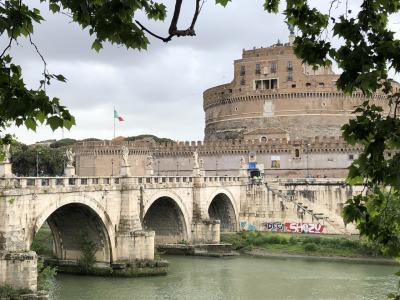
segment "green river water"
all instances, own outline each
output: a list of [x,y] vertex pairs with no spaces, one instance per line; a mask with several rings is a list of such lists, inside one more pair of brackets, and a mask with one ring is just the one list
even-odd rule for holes
[[52,295],[52,299],[91,299],[95,300],[110,299],[220,299],[345,299],[385,299],[388,292],[394,290],[397,281],[393,274],[400,269],[398,266],[391,266],[334,262],[306,261],[305,260],[256,258],[244,256],[224,259],[176,256],[169,256],[165,258],[171,263],[170,270],[168,276],[140,278],[122,278],[88,277],[59,274]]

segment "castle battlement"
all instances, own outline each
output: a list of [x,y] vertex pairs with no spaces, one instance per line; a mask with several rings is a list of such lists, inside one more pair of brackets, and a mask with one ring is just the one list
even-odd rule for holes
[[123,146],[129,147],[130,155],[150,155],[173,156],[179,154],[190,155],[197,150],[201,154],[223,153],[227,154],[232,153],[236,153],[247,154],[250,150],[259,153],[267,153],[290,152],[294,149],[306,150],[309,152],[349,152],[354,151],[358,152],[362,149],[360,145],[353,146],[348,144],[340,137],[334,137],[318,136],[311,139],[303,140],[273,139],[265,141],[257,140],[243,140],[211,141],[201,142],[203,141],[181,141],[174,143],[169,142],[163,143],[149,142],[146,147],[137,141],[133,142],[127,141],[100,141],[80,142],[75,145],[74,151],[82,156],[103,155],[121,155]]

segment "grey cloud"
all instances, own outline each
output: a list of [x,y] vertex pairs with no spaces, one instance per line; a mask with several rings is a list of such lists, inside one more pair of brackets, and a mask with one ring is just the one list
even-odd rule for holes
[[[70,24],[68,18],[60,14],[54,15],[48,12],[46,4],[41,4],[37,1],[31,1],[32,5],[43,8],[46,21],[35,27],[34,39],[45,56],[51,72],[64,74],[68,79],[67,84],[55,83],[48,88],[49,94],[60,97],[76,117],[77,125],[69,132],[65,130],[65,137],[80,138],[94,137],[111,139],[113,122],[112,111],[114,105],[126,121],[117,125],[117,134],[126,136],[138,134],[149,133],[181,140],[199,140],[203,138],[204,118],[202,107],[202,92],[209,87],[231,81],[233,74],[233,60],[240,58],[242,49],[270,45],[280,39],[286,42],[288,34],[283,15],[270,15],[262,10],[262,0],[235,0],[225,8],[215,5],[213,0],[209,0],[205,3],[197,25],[197,37],[174,38],[168,45],[151,37],[151,44],[148,51],[127,50],[122,47],[107,45],[99,54],[90,49],[93,38],[76,24]],[[29,86],[36,87],[42,70],[42,64],[30,44],[21,40],[21,46],[13,47],[16,60],[22,64],[26,80]],[[61,130],[53,133],[47,128],[40,128],[36,134],[22,129],[12,128],[22,141],[29,142],[50,138],[61,138]],[[165,23],[155,22],[148,23],[150,28],[158,33],[167,32],[169,21]],[[184,7],[182,25],[186,24],[190,21],[192,10],[189,5]],[[173,0],[168,0],[170,15],[172,8]],[[315,1],[320,6],[321,1]]]

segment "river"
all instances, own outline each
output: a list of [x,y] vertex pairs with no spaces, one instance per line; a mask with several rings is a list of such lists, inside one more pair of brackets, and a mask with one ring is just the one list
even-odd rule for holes
[[67,300],[86,299],[100,300],[107,299],[184,299],[196,300],[201,299],[271,299],[275,300],[284,299],[352,299],[386,299],[386,294],[395,288],[396,280],[394,273],[399,270],[398,266],[359,264],[336,262],[304,261],[306,260],[257,258],[244,256],[224,259],[175,256],[169,256],[165,258],[171,262],[169,275],[159,277],[135,278],[128,279],[124,278],[87,277],[59,274],[52,295],[53,299],[63,299]]

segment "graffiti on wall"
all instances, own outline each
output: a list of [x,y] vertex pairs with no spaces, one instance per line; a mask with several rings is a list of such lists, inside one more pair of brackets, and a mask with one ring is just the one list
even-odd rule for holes
[[238,224],[240,225],[240,230],[243,231],[256,231],[257,229],[257,227],[256,226],[252,224],[247,222],[248,221],[242,221]]
[[324,229],[324,225],[317,223],[318,224],[312,223],[305,223],[289,222],[285,223],[277,222],[268,222],[263,224],[265,230],[270,231],[282,232],[303,233],[322,233]]
[[289,232],[300,233],[322,233],[324,229],[324,225],[317,223],[318,224],[310,223],[285,223],[285,231]]
[[278,232],[280,231],[284,231],[284,227],[285,228],[283,223],[277,222],[273,222],[271,223],[265,223],[264,226],[266,230],[270,231],[274,231]]

